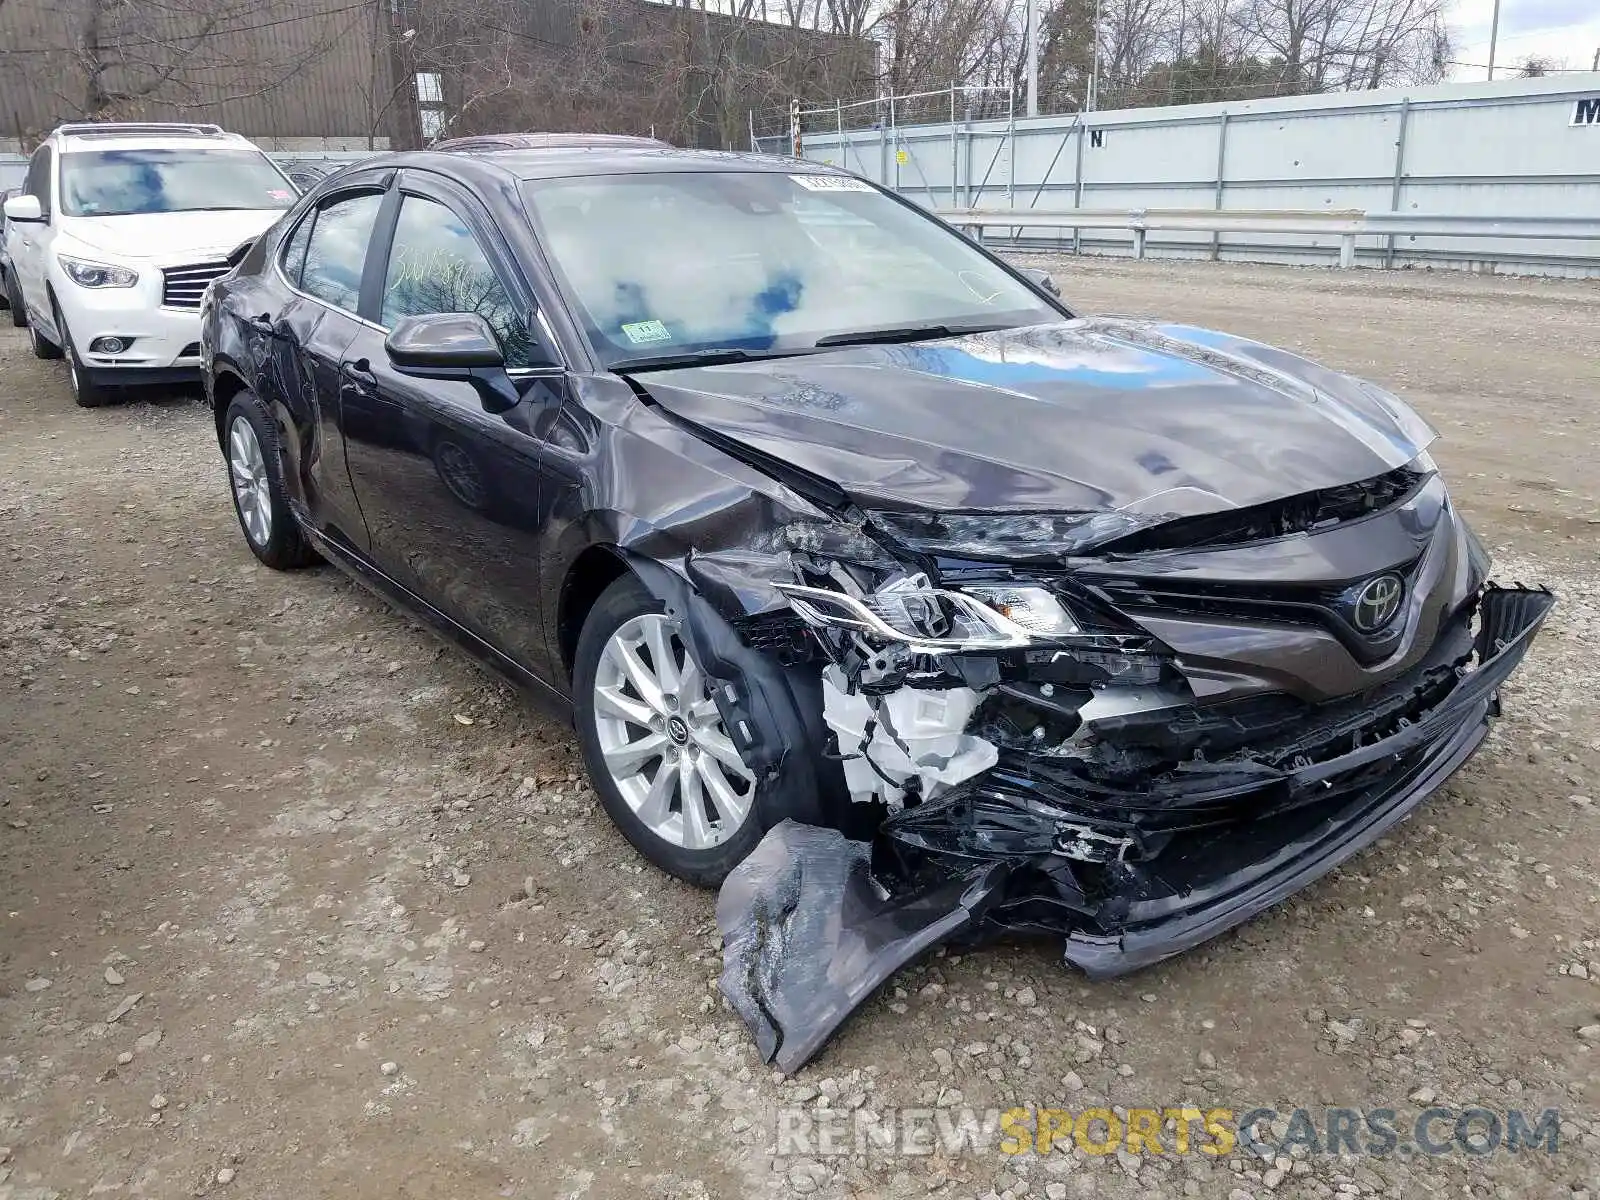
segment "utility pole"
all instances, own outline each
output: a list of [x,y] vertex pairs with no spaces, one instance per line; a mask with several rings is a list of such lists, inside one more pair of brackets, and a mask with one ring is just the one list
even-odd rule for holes
[[1493,11],[1491,27],[1491,38],[1489,50],[1487,69],[1487,81],[1493,81],[1494,77],[1498,30],[1498,25],[1501,5],[1500,0],[1495,0]]
[[1594,58],[1591,70],[1594,72],[1600,73],[1600,47],[1597,47]]
[[1038,116],[1038,22],[1037,8],[1038,0],[1026,0],[1027,76],[1027,116],[1032,117]]
[[1186,11],[1185,0],[1179,0],[1177,36],[1177,49],[1169,76],[1169,85],[1168,104],[1174,104],[1176,100],[1179,72],[1183,69],[1185,48],[1184,42],[1186,26]]
[[1093,55],[1086,107],[1088,111],[1097,111],[1099,100],[1099,88],[1101,27],[1103,16],[1103,0],[1096,0],[1093,33]]

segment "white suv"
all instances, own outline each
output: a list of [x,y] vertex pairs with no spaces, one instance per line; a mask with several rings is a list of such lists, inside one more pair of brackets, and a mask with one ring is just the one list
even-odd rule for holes
[[4,202],[12,300],[21,300],[35,355],[45,359],[67,356],[74,399],[85,407],[106,403],[111,388],[140,383],[167,383],[199,379],[200,302],[208,282],[225,273],[298,196],[293,184],[255,145],[214,125],[105,123],[60,125],[33,154],[22,191]]

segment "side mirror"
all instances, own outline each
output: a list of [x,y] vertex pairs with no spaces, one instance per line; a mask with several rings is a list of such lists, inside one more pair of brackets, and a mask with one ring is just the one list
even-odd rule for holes
[[521,399],[504,368],[504,355],[493,332],[483,317],[475,313],[448,313],[401,317],[386,339],[385,348],[391,364],[399,373],[421,378],[458,380],[473,385],[486,411],[499,414],[513,408]]
[[386,339],[385,347],[392,364],[401,371],[414,368],[467,370],[505,367],[503,354],[492,331],[483,317],[475,313],[446,313],[403,317],[393,328]]
[[1019,273],[1052,296],[1059,298],[1061,294],[1059,287],[1048,272],[1039,268],[1019,267]]
[[3,211],[8,220],[19,223],[39,223],[45,221],[39,199],[32,195],[17,195],[5,200]]

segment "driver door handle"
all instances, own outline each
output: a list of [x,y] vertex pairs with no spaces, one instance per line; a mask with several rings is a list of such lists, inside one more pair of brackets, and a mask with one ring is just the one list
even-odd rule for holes
[[374,388],[377,384],[377,380],[370,368],[370,363],[368,359],[362,358],[357,360],[345,360],[341,362],[340,369],[341,375],[354,384],[361,388]]

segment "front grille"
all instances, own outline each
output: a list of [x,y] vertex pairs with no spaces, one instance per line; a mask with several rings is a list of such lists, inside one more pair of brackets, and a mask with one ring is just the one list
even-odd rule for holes
[[226,261],[218,260],[211,262],[167,268],[163,272],[164,282],[162,303],[164,307],[199,310],[204,290],[208,284],[228,272],[231,268]]
[[[1359,661],[1372,662],[1391,651],[1398,626],[1394,621],[1375,633],[1362,633],[1348,619],[1342,599],[1349,586],[1344,584],[1322,586],[1285,584],[1117,579],[1097,582],[1097,587],[1108,601],[1137,620],[1141,613],[1208,616],[1249,623],[1265,621],[1318,626],[1333,634]],[[1403,579],[1408,593],[1413,585],[1420,559],[1391,568]]]

